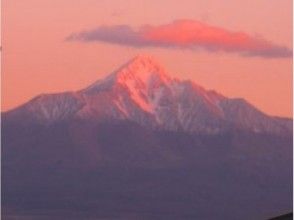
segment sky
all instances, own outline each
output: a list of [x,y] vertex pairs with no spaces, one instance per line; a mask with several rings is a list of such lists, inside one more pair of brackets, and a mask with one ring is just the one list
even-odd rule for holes
[[150,0],[146,1],[130,0],[23,0],[2,1],[2,112],[12,109],[24,103],[39,94],[60,92],[80,89],[105,76],[138,54],[149,54],[156,58],[174,77],[193,80],[207,89],[213,89],[229,97],[243,97],[258,108],[268,114],[281,116],[292,117],[292,0],[257,0],[253,1],[239,0]]

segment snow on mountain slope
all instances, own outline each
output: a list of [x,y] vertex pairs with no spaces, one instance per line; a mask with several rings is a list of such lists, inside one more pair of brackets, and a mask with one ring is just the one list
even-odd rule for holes
[[175,131],[180,130],[190,132],[195,132],[209,134],[214,134],[223,132],[229,129],[246,129],[254,132],[283,134],[291,132],[290,120],[274,118],[266,115],[242,99],[229,99],[214,91],[208,91],[191,81],[187,80],[180,80],[169,76],[163,67],[158,64],[154,59],[148,56],[141,55],[136,57],[104,79],[98,81],[86,88],[76,92],[72,92],[50,95],[42,95],[32,100],[21,107],[5,114],[17,116],[24,114],[29,118],[47,123],[51,123],[61,120],[73,118],[96,120],[128,120],[133,121],[145,126]]

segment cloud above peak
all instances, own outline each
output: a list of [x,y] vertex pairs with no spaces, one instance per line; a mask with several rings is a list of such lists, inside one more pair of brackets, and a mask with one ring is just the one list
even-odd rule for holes
[[71,34],[71,35],[66,38],[67,41],[71,41],[94,42],[99,41],[135,47],[157,47],[181,49],[189,49],[193,50],[204,49],[211,52],[218,52],[237,53],[243,56],[257,56],[267,58],[283,58],[292,57],[292,50],[286,47],[275,44],[262,38],[253,36],[244,32],[235,32],[219,27],[213,26],[203,22],[192,20],[177,20],[168,24],[155,26],[149,25],[140,26],[139,28],[133,28],[127,25],[100,26],[95,29]]

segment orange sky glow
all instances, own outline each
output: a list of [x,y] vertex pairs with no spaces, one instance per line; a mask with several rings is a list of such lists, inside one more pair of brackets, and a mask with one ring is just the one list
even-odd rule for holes
[[257,0],[253,1],[237,0],[184,0],[180,2],[176,0],[148,1],[126,0],[30,0],[24,1],[11,0],[2,2],[2,112],[11,109],[42,93],[61,92],[67,90],[78,90],[107,75],[137,54],[149,54],[156,58],[167,70],[173,76],[180,78],[189,78],[208,89],[213,89],[229,97],[243,97],[267,114],[292,117],[292,0]]

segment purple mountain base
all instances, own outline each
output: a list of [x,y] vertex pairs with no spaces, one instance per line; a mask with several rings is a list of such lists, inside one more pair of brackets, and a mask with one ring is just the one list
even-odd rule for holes
[[2,114],[2,219],[174,219],[265,219],[292,211],[292,120],[268,116],[260,111],[243,99],[229,99],[214,91],[208,91],[191,81],[183,81],[172,78],[151,58],[140,55],[107,77],[80,91],[39,96],[18,108]]

